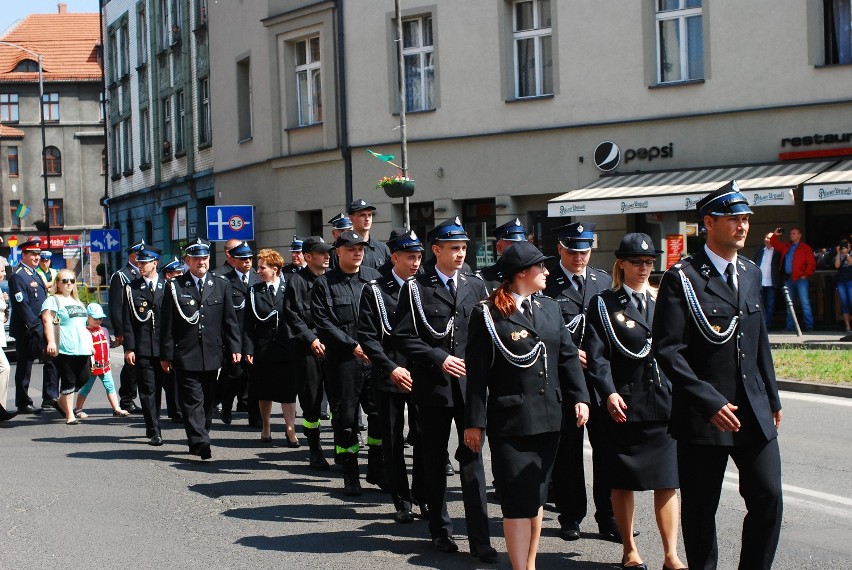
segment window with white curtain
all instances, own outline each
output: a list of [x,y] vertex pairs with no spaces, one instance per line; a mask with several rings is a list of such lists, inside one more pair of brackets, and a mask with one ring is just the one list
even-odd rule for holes
[[552,40],[551,0],[525,0],[513,2],[513,26],[515,97],[520,98],[553,94],[553,63]]
[[702,15],[702,0],[656,0],[657,69],[657,79],[659,83],[679,82],[704,78],[704,61]]
[[416,111],[434,109],[434,51],[432,25],[433,21],[432,16],[424,16],[403,21],[403,52],[405,75],[406,111]]
[[318,35],[295,43],[297,100],[299,119],[299,126],[311,125],[322,121],[321,65],[320,48],[320,39]]
[[823,0],[825,59],[825,65],[844,64],[852,64],[852,0]]

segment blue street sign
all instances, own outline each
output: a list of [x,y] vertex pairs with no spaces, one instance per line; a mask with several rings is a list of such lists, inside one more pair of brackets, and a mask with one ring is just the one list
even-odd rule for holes
[[90,252],[115,252],[120,251],[121,247],[120,240],[120,233],[118,229],[111,229],[107,230],[92,230],[90,234]]
[[219,205],[206,207],[207,239],[211,241],[226,241],[230,239],[237,239],[245,241],[254,241],[253,205]]

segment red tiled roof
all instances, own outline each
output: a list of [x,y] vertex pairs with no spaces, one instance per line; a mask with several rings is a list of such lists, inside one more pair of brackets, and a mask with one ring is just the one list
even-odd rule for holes
[[0,124],[0,139],[20,139],[24,138],[25,134],[22,130],[9,126]]
[[[31,14],[0,39],[7,42],[16,44],[42,55],[44,81],[84,81],[99,80],[101,76],[101,68],[98,58],[98,46],[100,42],[99,17],[98,13],[66,13],[62,14]],[[36,59],[29,54],[13,47],[0,45],[0,81],[34,82],[38,80],[38,72],[14,72],[15,67],[22,61]]]

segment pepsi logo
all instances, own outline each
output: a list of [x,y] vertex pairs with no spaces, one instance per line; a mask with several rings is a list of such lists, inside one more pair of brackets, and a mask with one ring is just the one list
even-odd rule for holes
[[612,171],[620,164],[621,158],[621,152],[617,144],[611,141],[602,141],[596,148],[594,154],[594,160],[595,164],[599,170],[606,172]]

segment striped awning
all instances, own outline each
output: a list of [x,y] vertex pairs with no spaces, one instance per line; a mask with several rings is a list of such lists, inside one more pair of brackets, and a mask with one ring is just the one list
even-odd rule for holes
[[792,189],[820,174],[835,162],[810,162],[780,163],[623,174],[604,176],[586,187],[571,191],[549,201],[548,217],[619,214],[687,210],[694,209],[695,203],[708,193],[719,188],[730,180],[736,180],[738,185],[752,206],[771,205],[794,205]]
[[804,187],[803,200],[810,201],[852,200],[852,160],[845,160],[836,164],[807,182]]

